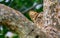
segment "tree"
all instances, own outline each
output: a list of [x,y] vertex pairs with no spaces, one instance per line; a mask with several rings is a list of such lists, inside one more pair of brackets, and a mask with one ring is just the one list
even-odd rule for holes
[[[60,7],[58,0],[53,0],[55,1],[49,0],[44,0],[44,8],[43,6],[44,11],[41,13],[37,13],[33,11],[31,12],[30,10],[30,15],[31,19],[35,22],[34,23],[30,21],[18,11],[15,10],[2,4],[0,4],[0,24],[4,25],[5,26],[10,28],[8,29],[10,29],[14,32],[18,33],[20,37],[18,38],[60,38],[59,35],[60,37],[60,30],[59,32],[60,28],[59,30],[60,26],[60,11],[59,13],[60,9],[59,11]],[[49,4],[49,5],[48,6],[48,4]],[[58,7],[57,8],[57,6],[58,6]]]

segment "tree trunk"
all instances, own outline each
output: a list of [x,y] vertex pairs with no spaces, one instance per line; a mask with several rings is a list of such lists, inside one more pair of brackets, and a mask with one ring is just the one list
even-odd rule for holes
[[18,33],[20,37],[18,38],[60,38],[60,3],[58,1],[60,0],[44,0],[43,9],[44,11],[43,12],[38,14],[39,13],[34,12],[36,13],[32,12],[30,12],[30,15],[31,19],[35,22],[33,23],[30,21],[20,13],[20,12],[13,9],[2,4],[0,4],[0,24],[4,25],[5,26],[12,30],[13,32],[17,32]]
[[43,8],[43,12],[39,13],[33,12],[35,11],[30,11],[30,13],[29,13],[31,18],[34,22],[35,23],[38,25],[36,26],[42,30],[40,31],[43,31],[47,36],[47,38],[60,38],[60,4],[59,0],[44,0]]

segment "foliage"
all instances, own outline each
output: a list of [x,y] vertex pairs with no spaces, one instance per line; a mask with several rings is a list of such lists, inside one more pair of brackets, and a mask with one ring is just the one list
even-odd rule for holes
[[[37,5],[38,3],[38,5],[43,3],[43,0],[10,0],[6,2],[6,0],[4,0],[0,2],[1,3],[2,3],[15,9],[20,11],[22,14],[26,9],[27,11],[25,12],[24,16],[25,15],[29,20],[30,18],[28,14],[28,11],[30,10],[36,11],[39,12],[43,11],[43,5],[41,8],[37,9],[36,10],[36,6],[32,8],[31,7],[36,3]],[[29,9],[30,7],[31,9]],[[26,14],[27,12],[27,16]],[[27,9],[28,9],[28,10],[27,10]]]

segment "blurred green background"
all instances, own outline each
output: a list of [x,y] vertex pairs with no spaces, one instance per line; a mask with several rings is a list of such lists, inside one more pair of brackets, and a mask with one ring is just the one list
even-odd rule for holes
[[[19,11],[23,14],[30,20],[31,20],[29,15],[29,11],[32,10],[38,12],[38,13],[43,11],[43,0],[0,0],[0,4],[4,4],[14,9]],[[0,24],[0,38],[5,38],[6,33],[10,32],[12,31],[8,30],[5,26],[1,26]],[[17,34],[14,38],[18,38]],[[7,36],[6,38],[8,38]]]

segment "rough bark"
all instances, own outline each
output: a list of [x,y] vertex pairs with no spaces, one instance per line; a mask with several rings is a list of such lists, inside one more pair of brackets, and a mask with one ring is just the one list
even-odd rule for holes
[[43,9],[44,11],[40,13],[37,13],[33,11],[30,11],[30,16],[31,18],[34,22],[35,23],[37,24],[37,27],[41,29],[48,37],[46,38],[60,38],[60,5],[59,0],[44,0]]
[[20,13],[20,12],[13,9],[2,4],[0,4],[0,24],[4,25],[13,31],[18,33],[20,35],[18,36],[22,36],[18,38],[60,38],[60,2],[59,4],[58,0],[44,0],[44,4],[43,9],[44,11],[40,13],[37,13],[33,11],[30,11],[30,15],[31,19],[35,22],[33,23],[30,21]]

